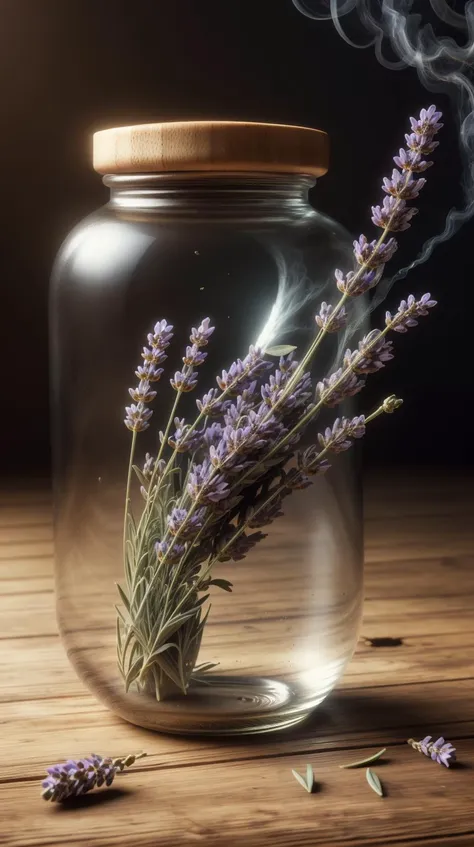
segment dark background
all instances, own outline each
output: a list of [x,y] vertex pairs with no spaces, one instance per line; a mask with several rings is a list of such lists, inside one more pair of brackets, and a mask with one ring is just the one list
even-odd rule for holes
[[[332,142],[331,169],[314,190],[313,203],[357,234],[369,227],[368,204],[378,202],[380,177],[390,169],[390,156],[402,142],[407,117],[433,101],[411,69],[394,72],[379,66],[372,50],[356,51],[342,41],[330,22],[317,23],[301,15],[288,0],[129,0],[2,0],[0,30],[0,100],[3,116],[0,144],[2,179],[1,271],[2,277],[2,453],[0,461],[5,471],[44,473],[49,467],[47,344],[47,292],[50,267],[62,239],[79,219],[106,201],[106,190],[91,165],[91,132],[104,127],[157,120],[197,118],[242,119],[303,124],[327,130]],[[472,390],[473,228],[469,222],[450,242],[439,247],[431,260],[391,292],[387,305],[394,308],[405,293],[430,291],[440,304],[428,321],[410,334],[397,339],[398,358],[364,390],[368,406],[392,391],[405,396],[405,407],[371,434],[364,449],[367,464],[473,464],[472,417],[465,408]],[[446,111],[442,142],[420,202],[421,212],[412,229],[403,236],[395,267],[409,263],[427,237],[442,230],[447,209],[462,202],[456,126],[447,97],[436,94],[436,103]]]

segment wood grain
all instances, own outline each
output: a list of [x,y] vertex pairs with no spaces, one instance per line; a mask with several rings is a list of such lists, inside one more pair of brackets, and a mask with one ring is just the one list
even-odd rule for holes
[[234,121],[181,121],[149,124],[106,129],[95,133],[93,141],[93,158],[95,171],[105,174],[193,171],[220,172],[299,173],[319,177],[328,170],[328,139],[324,132],[306,127]]
[[[429,472],[415,478],[398,473],[388,487],[382,475],[371,480],[366,493],[366,599],[364,620],[358,649],[337,691],[321,706],[309,723],[292,732],[265,738],[219,739],[182,738],[154,734],[123,722],[95,701],[73,672],[57,635],[54,610],[50,495],[41,483],[0,489],[0,712],[2,767],[0,774],[0,844],[6,847],[36,847],[49,845],[93,847],[166,847],[189,844],[301,847],[348,845],[410,845],[452,847],[474,845],[474,613],[474,571],[473,486],[468,478],[442,477]],[[150,754],[117,780],[112,789],[97,791],[69,809],[50,807],[39,799],[39,781],[49,763],[95,751],[117,755],[144,749]],[[422,736],[444,734],[458,749],[460,766],[447,771],[410,749],[405,738]],[[389,750],[375,768],[388,794],[382,801],[367,787],[364,770],[343,771],[337,765],[372,754],[383,745]],[[311,760],[319,790],[309,797],[292,778],[291,768],[303,768]],[[248,612],[258,613],[258,598],[247,598]]]

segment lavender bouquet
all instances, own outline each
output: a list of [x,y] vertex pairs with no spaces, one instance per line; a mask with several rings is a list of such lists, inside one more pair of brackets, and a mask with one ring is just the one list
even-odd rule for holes
[[[126,408],[125,426],[132,432],[123,535],[124,585],[118,587],[123,608],[118,607],[117,634],[118,664],[127,690],[132,686],[161,700],[178,692],[186,693],[193,677],[215,666],[197,661],[209,609],[206,605],[211,586],[231,592],[232,584],[218,576],[219,562],[242,560],[266,536],[262,529],[283,514],[283,502],[294,490],[309,487],[315,475],[328,471],[330,456],[344,451],[365,434],[367,424],[383,413],[393,413],[402,401],[391,395],[370,416],[339,417],[318,436],[317,443],[305,449],[297,449],[304,431],[324,407],[334,407],[363,389],[367,376],[381,369],[393,356],[393,343],[386,338],[389,332],[404,333],[435,304],[428,293],[417,299],[411,294],[393,314],[387,311],[384,329],[374,329],[358,343],[357,349],[346,351],[338,368],[313,385],[310,370],[324,337],[347,328],[346,301],[376,287],[398,244],[390,233],[406,230],[417,210],[406,203],[417,198],[426,180],[417,176],[433,164],[423,159],[439,145],[433,138],[441,127],[441,113],[433,106],[411,119],[411,132],[405,136],[406,144],[393,159],[397,167],[383,182],[384,202],[372,208],[372,222],[383,231],[377,240],[369,241],[363,234],[353,243],[357,270],[335,270],[336,285],[342,295],[334,306],[323,302],[315,318],[317,329],[314,339],[302,357],[296,359],[294,346],[264,350],[251,346],[246,356],[233,362],[217,379],[217,384],[196,401],[197,414],[193,422],[179,417],[180,398],[197,387],[199,369],[215,329],[207,317],[191,331],[182,366],[170,379],[174,400],[157,456],[146,454],[141,468],[135,462],[138,434],[149,427],[152,411],[149,406],[158,394],[153,387],[160,380],[174,330],[164,319],[155,324],[142,353],[143,362],[135,372],[139,384],[129,390],[133,403]],[[143,499],[141,515],[133,515],[131,505],[132,481],[136,476]]]

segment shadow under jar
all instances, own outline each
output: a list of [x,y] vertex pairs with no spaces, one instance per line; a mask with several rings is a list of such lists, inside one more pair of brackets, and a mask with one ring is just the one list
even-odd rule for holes
[[[155,546],[166,536],[166,519],[180,474],[172,473],[159,493],[154,530],[140,543],[137,527],[145,505],[136,473],[131,473],[130,508],[136,524],[127,526],[135,541],[134,559],[128,547],[128,584],[124,571],[123,533],[127,472],[133,435],[124,425],[125,409],[147,335],[163,317],[175,328],[161,380],[150,386],[157,391],[149,427],[136,435],[134,462],[141,469],[147,452],[156,458],[176,394],[169,382],[181,365],[191,328],[208,316],[215,331],[204,348],[208,358],[198,369],[198,387],[181,395],[175,416],[192,423],[197,415],[196,401],[216,385],[216,375],[247,354],[249,346],[296,345],[299,357],[316,335],[315,315],[322,300],[337,302],[334,269],[353,267],[351,240],[342,227],[313,208],[307,194],[327,168],[327,137],[320,131],[300,127],[228,122],[182,122],[104,130],[94,137],[94,165],[110,192],[110,201],[75,227],[62,246],[54,267],[51,294],[51,356],[54,458],[57,615],[62,638],[74,667],[93,693],[124,719],[153,730],[193,734],[259,733],[288,727],[305,719],[338,682],[356,644],[362,604],[362,509],[356,449],[338,456],[328,474],[315,476],[311,487],[295,491],[283,501],[283,514],[263,529],[269,534],[240,560],[217,562],[210,576],[233,583],[232,593],[217,585],[191,595],[195,604],[208,594],[194,618],[164,629],[179,613],[172,589],[182,582],[192,589],[197,575],[179,576],[179,563],[159,559]],[[311,368],[314,386],[335,365],[340,337],[327,335]],[[352,400],[336,413],[322,415],[305,432],[300,447],[317,443],[317,433],[340,413],[354,415]],[[117,619],[119,623],[120,655],[129,678],[128,691],[117,660]],[[352,319],[363,315],[363,297],[347,306]],[[187,659],[185,689],[179,687],[179,654]],[[177,453],[174,462],[185,475],[190,453]],[[163,456],[167,461],[174,450],[166,445]],[[117,582],[127,597],[119,596]]]

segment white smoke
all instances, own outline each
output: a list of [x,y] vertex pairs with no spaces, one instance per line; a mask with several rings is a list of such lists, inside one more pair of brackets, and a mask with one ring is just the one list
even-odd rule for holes
[[308,277],[306,270],[300,257],[296,255],[289,256],[284,254],[278,247],[272,246],[275,263],[278,269],[278,289],[275,301],[258,338],[256,344],[264,349],[276,340],[284,340],[285,336],[298,327],[292,320],[306,304],[319,296],[325,286],[319,284],[315,285]]
[[[421,15],[412,13],[413,0],[377,0],[373,3],[369,0],[292,0],[295,7],[306,16],[318,20],[331,20],[340,36],[354,48],[363,49],[373,46],[377,60],[386,68],[397,70],[410,66],[415,69],[423,86],[431,92],[441,92],[449,96],[455,117],[459,124],[459,145],[462,164],[462,185],[464,196],[464,208],[450,210],[447,215],[443,231],[427,240],[416,258],[393,276],[380,283],[371,304],[371,311],[385,299],[393,284],[429,258],[438,244],[448,240],[474,213],[474,0],[466,3],[463,15],[453,11],[444,0],[424,0],[425,7],[429,3],[438,20],[457,30],[464,40],[462,45],[450,36],[438,36],[430,23],[424,23]],[[340,20],[355,10],[370,38],[368,42],[361,44],[351,40]],[[386,43],[398,58],[395,62],[386,58],[384,53]],[[353,326],[350,334],[358,328]]]

